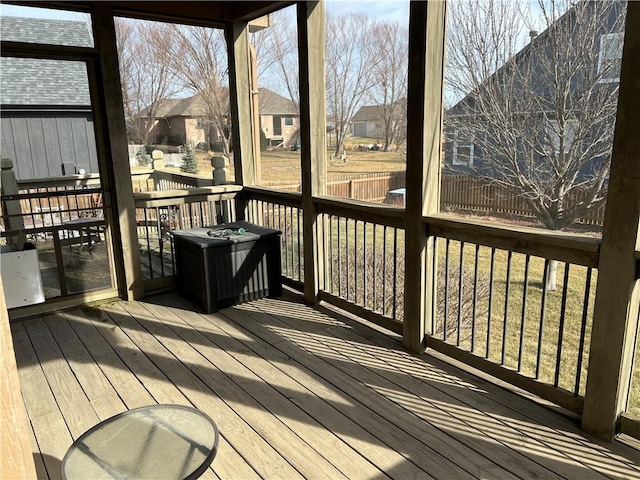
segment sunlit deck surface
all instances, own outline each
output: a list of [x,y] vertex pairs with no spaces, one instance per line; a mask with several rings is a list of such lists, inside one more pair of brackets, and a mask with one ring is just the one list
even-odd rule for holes
[[12,325],[22,390],[33,432],[32,442],[39,478],[59,478],[60,462],[73,439],[101,420],[125,410],[153,403],[191,404],[216,420],[222,436],[218,455],[203,478],[270,479],[308,478],[393,479],[435,478],[439,479],[640,478],[640,452],[631,439],[608,444],[585,437],[571,420],[428,355],[413,356],[403,351],[398,341],[365,326],[325,310],[307,307],[291,292],[279,299],[263,299],[208,315],[173,292],[138,302],[118,302],[24,321]]

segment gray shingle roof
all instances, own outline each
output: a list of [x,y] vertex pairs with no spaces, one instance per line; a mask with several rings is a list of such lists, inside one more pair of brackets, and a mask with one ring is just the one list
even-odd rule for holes
[[[37,59],[2,57],[0,61],[0,105],[44,105],[67,106],[90,106],[90,100],[86,67],[83,62]],[[0,24],[0,33],[3,40],[20,41],[35,43],[45,43],[63,45],[92,46],[92,42],[86,23],[82,22],[61,20],[31,19],[16,17],[2,17]]]
[[[164,117],[168,118],[178,116],[187,116],[194,117],[205,116],[207,112],[206,104],[199,93],[197,93],[191,97],[178,99],[174,98],[163,99],[160,104],[156,113],[156,117]],[[260,115],[279,115],[298,116],[295,104],[290,100],[266,88],[259,88],[259,111]]]
[[44,19],[38,18],[27,18],[6,16],[2,16],[0,20],[0,35],[3,40],[8,41],[72,46],[93,47],[93,42],[89,30],[88,23],[81,21]]
[[360,107],[360,108],[353,117],[351,121],[373,121],[378,120],[381,116],[381,109],[379,105],[368,105]]
[[298,114],[296,106],[291,100],[272,91],[266,88],[259,88],[259,111],[261,115],[284,115],[297,116]]

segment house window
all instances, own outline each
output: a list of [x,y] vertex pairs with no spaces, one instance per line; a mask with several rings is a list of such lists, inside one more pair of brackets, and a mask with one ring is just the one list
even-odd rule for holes
[[621,33],[610,33],[601,35],[600,40],[600,49],[598,61],[598,73],[601,77],[600,82],[614,82],[619,80],[621,61],[622,57],[623,37]]
[[473,140],[456,129],[454,134],[453,153],[453,165],[473,165],[474,161],[474,145]]
[[577,120],[569,120],[564,123],[564,129],[561,131],[560,124],[554,120],[550,120],[547,127],[548,142],[551,150],[554,153],[559,153],[561,142],[563,145],[563,153],[568,154],[575,139],[578,124]]
[[291,117],[286,117],[285,116],[284,121],[285,126],[292,126],[293,124],[293,118]]

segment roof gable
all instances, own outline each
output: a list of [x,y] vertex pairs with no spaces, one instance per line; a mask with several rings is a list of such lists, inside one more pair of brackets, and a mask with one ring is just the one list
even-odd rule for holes
[[259,111],[261,115],[281,115],[298,116],[299,114],[298,109],[293,101],[266,88],[259,88]]

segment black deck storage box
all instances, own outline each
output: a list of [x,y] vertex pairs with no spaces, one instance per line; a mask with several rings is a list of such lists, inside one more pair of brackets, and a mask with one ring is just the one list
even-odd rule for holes
[[[235,222],[211,227],[173,231],[176,256],[177,273],[176,277],[178,291],[198,301],[207,313],[214,312],[224,307],[266,296],[273,297],[282,295],[280,240],[280,231],[265,228],[246,222]],[[244,229],[244,233],[239,234],[239,229]]]

